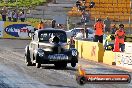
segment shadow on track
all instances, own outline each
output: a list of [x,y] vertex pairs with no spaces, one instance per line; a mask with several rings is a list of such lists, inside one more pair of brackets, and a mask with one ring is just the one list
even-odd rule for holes
[[117,73],[115,74],[122,73],[129,73],[127,71],[119,70],[108,68],[93,68],[97,70],[95,71],[101,71],[105,73]]
[[76,87],[69,86],[59,85],[47,84],[45,85],[54,87],[67,88],[78,88]]
[[65,68],[60,68],[62,67],[58,68],[60,67],[56,67],[53,65],[44,65],[43,64],[42,69],[48,69],[61,70],[66,70],[77,71],[77,69],[72,67],[68,67],[68,66]]
[[21,50],[22,49],[23,50],[26,48],[14,48],[12,49]]

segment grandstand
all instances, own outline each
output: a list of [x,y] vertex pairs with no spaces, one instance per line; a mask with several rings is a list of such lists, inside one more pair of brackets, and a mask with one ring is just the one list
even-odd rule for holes
[[[87,7],[86,10],[86,11],[88,10],[90,11],[92,20],[94,20],[96,18],[100,18],[104,19],[108,16],[113,22],[126,22],[125,27],[128,28],[130,27],[130,25],[128,24],[131,19],[132,21],[131,10],[131,1],[129,0],[91,0],[94,1],[95,3],[95,4],[94,8],[87,8],[89,7],[89,3],[92,1],[90,0],[86,0],[85,6]],[[73,6],[72,10],[68,12],[68,15],[71,16],[81,16],[81,12],[77,10],[77,7]],[[131,26],[132,27],[132,24]]]
[[[95,4],[96,3],[94,8],[89,9],[88,7],[86,10],[90,10],[91,11],[91,15],[93,18],[96,17],[98,18],[99,17],[103,19],[107,17],[105,16],[109,16],[110,19],[114,21],[129,21],[130,14],[131,10],[130,12],[131,8],[130,10],[130,0],[94,0]],[[86,0],[86,3],[89,3],[90,1],[91,0]],[[85,5],[88,6],[88,4]]]
[[79,9],[75,6],[72,7],[74,8],[70,9],[72,10],[68,12],[68,15],[71,16],[76,16],[74,17],[78,16],[81,16],[82,14],[82,12],[78,10]]
[[[88,7],[85,9],[87,10],[85,11],[90,10],[91,13],[93,18],[96,18],[94,17],[99,18],[99,17],[102,18],[106,18],[106,16],[109,16],[110,19],[117,21],[124,21],[124,20],[128,21],[130,16],[131,9],[130,8],[130,0],[93,0],[95,3],[95,7],[90,9],[89,7],[88,9],[89,5],[89,4],[91,0],[86,0],[86,2],[85,6]],[[72,10],[69,12],[69,15],[72,16],[80,16],[80,12],[81,14],[80,10],[79,12],[76,6],[73,6]]]

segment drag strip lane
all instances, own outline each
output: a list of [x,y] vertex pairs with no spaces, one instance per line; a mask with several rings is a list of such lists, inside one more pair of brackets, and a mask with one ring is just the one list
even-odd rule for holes
[[[36,78],[37,75],[37,80],[43,81],[45,84],[51,83],[50,85],[52,84],[57,85],[61,84],[62,86],[66,86],[65,83],[73,85],[72,84],[70,81],[66,81],[64,80],[68,78],[72,79],[71,78],[66,76],[68,76],[68,74],[64,72],[59,72],[58,70],[58,72],[54,69],[49,69],[51,70],[47,69],[39,69],[35,67],[27,67],[24,62],[24,58],[19,56],[15,56],[13,53],[6,51],[2,50],[1,52],[0,50],[0,57],[3,58],[3,62],[7,65],[11,65],[11,67],[15,68],[15,69],[20,71],[21,68],[21,72],[23,72],[25,74],[29,74]],[[74,88],[74,86],[70,86],[68,87]],[[8,55],[3,54],[5,53]],[[61,78],[59,77],[60,75],[61,77]],[[76,80],[74,79],[73,79],[74,81]],[[69,76],[71,76],[70,74]],[[9,64],[6,64],[7,63]],[[47,80],[44,80],[45,79]],[[57,81],[59,82],[56,82]]]
[[[97,84],[90,84],[82,86],[80,86],[76,83],[75,76],[75,75],[77,68],[73,68],[69,66],[65,69],[55,69],[53,65],[43,65],[43,67],[39,69],[38,69],[35,67],[31,66],[27,67],[24,62],[24,49],[27,43],[28,45],[29,41],[23,40],[0,40],[0,57],[1,63],[8,67],[14,71],[19,72],[22,74],[28,75],[26,76],[29,78],[31,78],[38,81],[44,85],[49,86],[51,88],[132,88],[132,84]],[[118,70],[110,68],[106,66],[101,66],[103,65],[96,64],[93,62],[86,61],[80,60],[79,59],[79,64],[81,64],[86,66],[88,67],[85,67],[88,73],[129,73],[126,71]],[[18,87],[22,88],[21,85],[17,84],[18,86]],[[130,74],[132,74],[131,72]],[[28,78],[27,80],[29,80]],[[26,81],[25,79],[24,81]],[[26,86],[24,87],[26,88]],[[11,45],[8,45],[9,44]]]
[[0,62],[0,88],[50,88],[46,85],[45,85],[42,83],[36,80],[35,80],[27,75],[26,74],[22,74],[19,68],[19,71],[15,71],[15,70],[8,66],[6,66],[8,65],[4,63],[4,64]]

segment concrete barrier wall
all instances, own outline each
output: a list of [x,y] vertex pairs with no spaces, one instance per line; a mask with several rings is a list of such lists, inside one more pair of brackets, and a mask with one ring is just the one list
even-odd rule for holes
[[[105,51],[104,50],[103,44],[95,42],[86,41],[80,40],[76,40],[75,44],[75,48],[77,49],[79,53],[79,57],[81,57],[81,58],[90,60],[98,62],[102,62],[109,65],[113,65],[127,68],[131,68],[132,70],[132,52],[128,52],[130,53],[126,52],[123,53],[121,52]],[[129,45],[130,47],[130,42]]]
[[104,54],[103,63],[105,63],[111,65],[112,65],[112,62],[115,62],[117,66],[126,65],[132,65],[132,43],[130,42],[126,42],[125,45],[125,52],[119,52],[105,51]]
[[115,65],[121,67],[129,69],[132,69],[132,53],[128,53],[124,52],[125,53],[119,52],[105,51],[103,61],[103,63],[111,65]]
[[125,42],[125,52],[128,53],[132,53],[132,42]]
[[85,41],[80,40],[76,40],[75,46],[76,48],[79,52],[79,57],[84,58],[90,60],[96,61],[99,62],[103,62],[103,57],[104,53],[103,44],[95,42]]
[[127,67],[131,67],[132,70],[132,53],[116,53],[115,56],[115,61],[117,66]]
[[83,58],[85,58],[91,60],[99,62],[98,61],[98,44],[97,43],[84,41],[83,44],[83,53],[82,51]]
[[75,47],[78,51],[78,40],[75,40]]
[[77,40],[77,46],[75,45],[76,46],[79,53],[79,57],[83,58],[82,54],[83,52],[83,41],[79,40]]
[[103,63],[111,65],[113,65],[113,62],[115,62],[115,52],[111,51],[106,51],[104,52]]
[[102,43],[98,43],[98,49],[99,47],[98,52],[98,60],[99,62],[103,62],[104,52],[104,47]]

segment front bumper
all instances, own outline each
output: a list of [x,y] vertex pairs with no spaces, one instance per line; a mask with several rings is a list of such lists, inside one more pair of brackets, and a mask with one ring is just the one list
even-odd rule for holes
[[57,62],[64,62],[69,63],[73,62],[78,63],[78,55],[76,56],[74,56],[66,54],[48,54],[50,55],[39,56],[37,57],[36,62],[38,62],[44,64],[53,64]]

